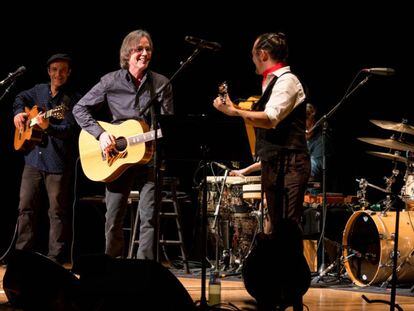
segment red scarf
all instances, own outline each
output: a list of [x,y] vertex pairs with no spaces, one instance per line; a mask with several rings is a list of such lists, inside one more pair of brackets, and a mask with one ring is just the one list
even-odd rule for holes
[[263,86],[265,84],[268,74],[286,66],[288,65],[283,62],[280,62],[276,64],[265,70],[262,74],[263,78],[262,83]]

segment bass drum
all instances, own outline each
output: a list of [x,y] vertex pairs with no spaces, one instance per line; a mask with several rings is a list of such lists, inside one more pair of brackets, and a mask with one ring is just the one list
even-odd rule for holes
[[[346,225],[343,236],[343,255],[345,259],[345,268],[349,276],[354,283],[359,286],[366,286],[380,283],[391,279],[393,264],[392,257],[393,253],[396,212],[388,212],[384,214],[367,210],[356,212],[351,216]],[[414,229],[413,225],[414,219],[414,212],[400,212],[398,250],[399,255],[397,263],[399,283],[414,282]]]

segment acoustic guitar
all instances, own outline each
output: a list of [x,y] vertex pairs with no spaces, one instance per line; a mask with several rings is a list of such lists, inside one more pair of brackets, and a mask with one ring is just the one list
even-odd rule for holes
[[[114,180],[120,176],[125,170],[131,166],[139,164],[146,164],[151,160],[153,152],[153,146],[152,142],[155,138],[155,130],[149,131],[149,127],[144,121],[128,120],[120,124],[112,124],[100,121],[98,123],[109,133],[116,137],[114,148],[110,151],[108,156],[101,150],[99,142],[96,138],[84,130],[81,131],[79,138],[79,148],[81,165],[86,176],[91,180],[96,181],[109,182]],[[157,132],[157,137],[163,137],[159,128]]]
[[[248,139],[251,152],[253,156],[254,158],[255,156],[255,143],[256,139],[254,127],[251,124],[245,123],[245,126]],[[237,105],[234,105],[237,109],[246,110],[250,111],[255,103],[260,99],[260,96],[252,96],[247,99],[247,100],[239,102]],[[228,93],[228,86],[227,82],[224,82],[219,85],[219,89],[218,94],[224,104],[225,100],[225,99]]]
[[[27,150],[32,148],[36,144],[41,142],[43,134],[43,130],[37,125],[37,120],[36,118],[39,113],[40,112],[36,104],[31,108],[25,107],[25,112],[27,115],[27,119],[24,125],[21,129],[16,128],[14,138],[14,146],[15,150]],[[68,108],[63,104],[45,112],[44,117],[46,119],[52,117],[56,119],[63,119]]]

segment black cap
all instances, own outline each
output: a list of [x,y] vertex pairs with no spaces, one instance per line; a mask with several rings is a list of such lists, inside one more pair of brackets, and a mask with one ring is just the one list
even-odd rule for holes
[[51,56],[47,61],[47,66],[48,66],[52,63],[56,61],[67,61],[71,66],[72,61],[71,57],[67,54],[63,53],[59,53]]

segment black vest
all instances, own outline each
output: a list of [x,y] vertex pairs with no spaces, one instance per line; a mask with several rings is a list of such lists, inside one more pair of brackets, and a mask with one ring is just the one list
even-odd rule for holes
[[[273,129],[255,128],[256,134],[256,154],[263,160],[269,160],[275,156],[281,151],[285,150],[300,151],[307,152],[307,146],[305,133],[306,125],[306,105],[304,104],[305,100],[294,108],[288,116],[286,117]],[[265,106],[269,99],[274,85],[279,77],[274,77],[265,90],[262,96],[253,108],[255,111],[264,111]]]

